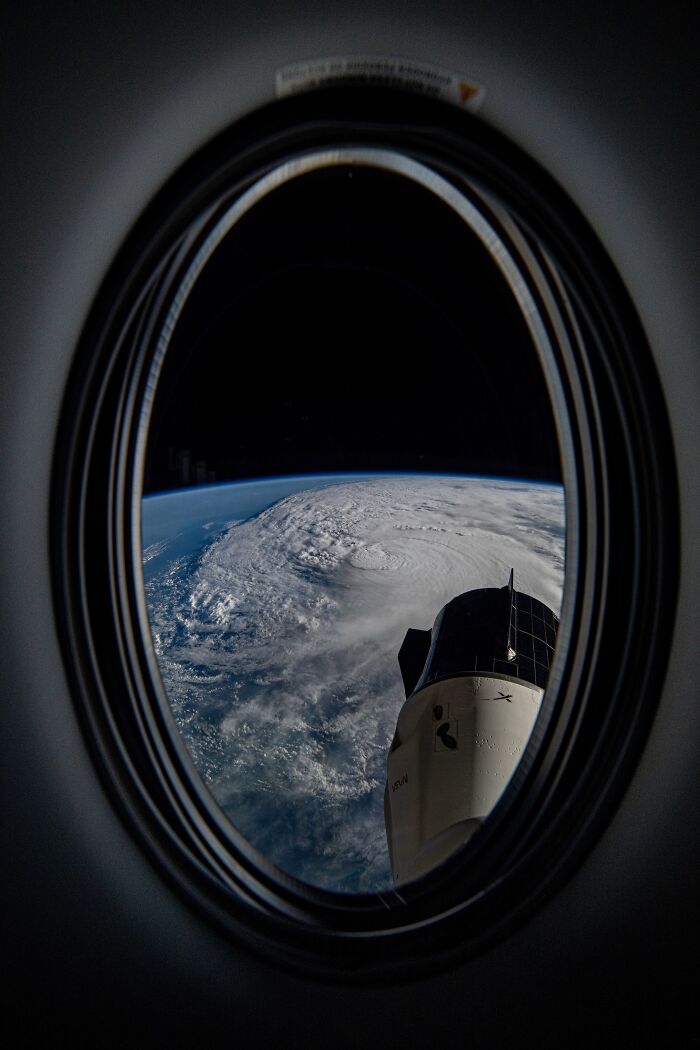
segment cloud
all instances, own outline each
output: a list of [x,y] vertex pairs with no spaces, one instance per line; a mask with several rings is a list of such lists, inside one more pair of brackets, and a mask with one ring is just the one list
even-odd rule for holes
[[349,890],[385,888],[390,883],[382,811],[386,756],[404,695],[396,655],[408,627],[430,627],[440,608],[457,594],[476,587],[505,585],[512,566],[517,586],[559,611],[564,573],[564,501],[562,488],[522,483],[422,476],[377,478],[308,490],[286,497],[253,518],[233,524],[195,560],[180,559],[146,585],[156,650],[177,723],[204,781],[237,827],[274,862],[316,884]]

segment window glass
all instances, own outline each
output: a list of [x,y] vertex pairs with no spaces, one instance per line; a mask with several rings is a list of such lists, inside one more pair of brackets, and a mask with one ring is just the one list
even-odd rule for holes
[[[244,214],[208,258],[176,320],[150,409],[142,510],[144,580],[155,654],[174,719],[200,776],[232,824],[275,865],[313,885],[348,893],[377,891],[393,885],[383,807],[389,751],[406,695],[397,656],[409,628],[428,630],[442,606],[473,588],[502,588],[514,568],[516,588],[559,613],[564,575],[565,506],[556,429],[540,359],[511,288],[480,237],[428,188],[397,172],[340,164],[284,183]],[[534,628],[531,610],[517,609],[517,673],[543,683],[556,624]],[[495,671],[512,676],[514,665],[506,648],[491,654]]]

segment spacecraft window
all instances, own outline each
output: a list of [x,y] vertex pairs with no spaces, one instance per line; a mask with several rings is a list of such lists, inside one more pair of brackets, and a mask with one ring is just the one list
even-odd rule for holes
[[[663,406],[641,324],[606,253],[570,199],[530,157],[484,124],[441,103],[392,91],[332,87],[273,104],[224,133],[178,171],[134,227],[87,320],[69,390],[56,458],[53,559],[66,662],[96,762],[128,827],[193,907],[234,938],[288,966],[371,981],[443,966],[503,935],[560,885],[614,810],[650,721],[672,616],[675,564],[674,473]],[[493,717],[515,705],[511,683],[544,693],[538,716],[489,812],[452,824],[475,832],[399,883],[388,862],[382,797],[411,798],[415,778],[402,768],[387,782],[387,760],[398,763],[402,744],[396,723],[406,694],[426,690],[425,721],[436,763],[459,756],[469,735],[444,687],[447,676],[482,675],[485,646],[465,656],[457,631],[440,673],[442,607],[471,588],[503,588],[514,566],[517,584],[487,669],[504,687],[488,693]]]
[[[505,656],[505,633],[493,650],[491,619],[508,634],[512,593],[496,589],[489,618],[468,625],[482,640],[469,652],[452,590],[506,581],[513,560],[522,579],[560,609],[564,574],[565,516],[557,425],[547,378],[552,350],[538,306],[520,278],[520,264],[474,196],[404,153],[368,147],[313,151],[276,166],[232,199],[179,267],[150,374],[139,427],[143,440],[142,539],[148,616],[164,699],[204,784],[232,824],[267,861],[308,884],[347,894],[393,890],[383,802],[387,757],[404,695],[397,655],[411,614],[430,624],[439,606],[451,603],[427,676],[483,670]],[[426,378],[434,383],[430,352],[436,344],[447,354],[459,356],[459,385],[512,405],[493,429],[489,406],[463,411],[459,388],[453,406],[452,440],[445,441],[447,392],[425,399]],[[245,354],[245,401],[234,393],[242,378],[237,347],[262,349],[259,359]],[[332,361],[348,363],[351,373],[341,391]],[[511,536],[511,549],[504,555],[494,532]],[[183,564],[183,515],[192,534]],[[198,492],[196,484],[212,475],[222,480]],[[548,665],[531,679],[544,687]]]

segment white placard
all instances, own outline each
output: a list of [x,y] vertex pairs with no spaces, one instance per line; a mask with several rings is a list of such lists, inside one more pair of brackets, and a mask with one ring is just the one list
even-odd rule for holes
[[296,62],[283,67],[277,71],[275,80],[276,96],[280,98],[335,83],[357,83],[388,87],[399,87],[422,95],[447,101],[465,110],[476,111],[484,98],[484,88],[467,77],[424,63],[407,59],[368,55],[330,57]]

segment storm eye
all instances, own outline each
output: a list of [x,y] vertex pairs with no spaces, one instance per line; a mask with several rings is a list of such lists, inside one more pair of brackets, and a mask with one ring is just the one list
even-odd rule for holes
[[[203,783],[237,831],[270,863],[308,884],[343,893],[386,892],[395,883],[390,844],[399,832],[384,812],[388,754],[405,698],[399,650],[411,624],[430,625],[440,607],[473,588],[503,587],[515,566],[519,585],[559,611],[564,581],[565,518],[559,431],[552,400],[561,399],[545,315],[526,281],[527,242],[476,186],[399,153],[367,146],[306,152],[272,169],[216,210],[173,263],[165,316],[142,410],[144,583],[154,650],[168,707]],[[410,776],[423,801],[405,790],[396,799],[421,826],[437,792],[461,793],[427,768]],[[517,764],[511,759],[488,772],[494,784],[475,814],[465,786],[463,809],[450,811],[451,822],[486,818]],[[506,728],[498,746],[519,757],[538,708],[527,701],[527,732]],[[484,673],[471,657],[469,629],[457,645],[452,675]],[[509,636],[505,618],[496,675],[527,675],[523,645],[520,669],[504,665]],[[456,729],[445,721],[436,738],[442,751],[458,751]],[[406,746],[394,756],[391,780],[400,779]],[[431,854],[432,868],[452,852]]]
[[81,723],[115,809],[166,880],[222,931],[283,964],[354,980],[395,979],[479,951],[536,909],[570,874],[611,815],[632,773],[654,712],[673,619],[676,572],[675,474],[665,410],[642,325],[606,252],[566,193],[530,158],[489,127],[445,105],[410,95],[350,88],[306,93],[250,116],[184,164],[135,224],[97,297],[77,351],[56,448],[52,534],[57,621]]

